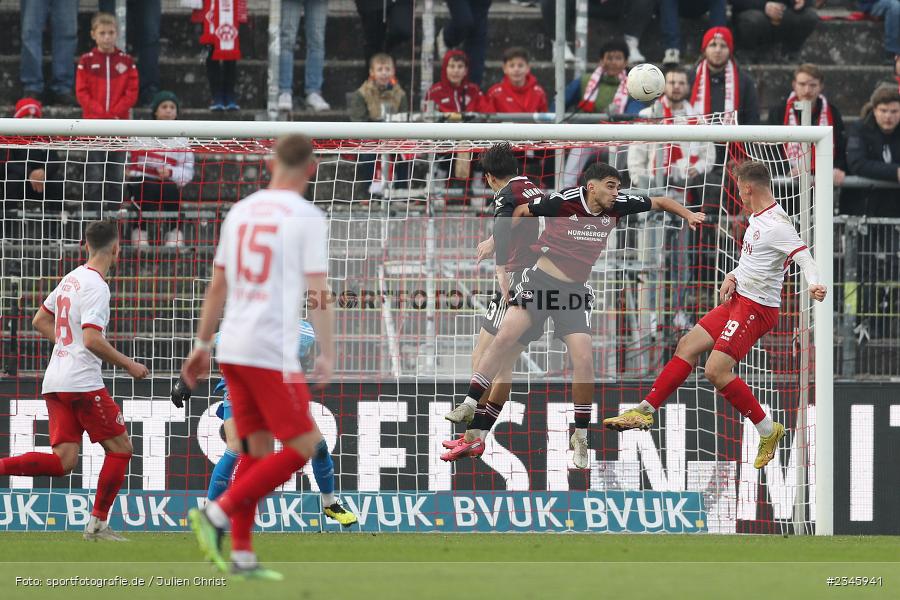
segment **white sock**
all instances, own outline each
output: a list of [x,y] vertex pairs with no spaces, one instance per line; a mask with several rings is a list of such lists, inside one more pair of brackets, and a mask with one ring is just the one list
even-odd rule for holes
[[242,550],[231,550],[231,560],[238,565],[242,567],[251,567],[256,565],[258,561],[254,552]]
[[476,409],[478,404],[477,400],[467,396],[463,403],[469,406],[474,409]]
[[586,440],[587,438],[587,434],[588,430],[585,428],[576,428],[575,431],[575,436],[581,439]]
[[230,521],[229,517],[226,515],[217,502],[213,501],[208,503],[204,510],[205,510],[206,515],[213,524],[220,529],[224,529],[229,525]]
[[87,526],[87,530],[95,532],[102,529],[106,526],[106,522],[101,520],[97,517],[92,515],[89,520]]
[[336,502],[336,498],[333,493],[329,494],[322,493],[321,496],[323,507],[327,507],[332,505]]
[[642,411],[640,412],[652,414],[656,412],[655,407],[645,400],[642,400],[640,404],[637,406],[637,410]]
[[755,426],[760,436],[765,437],[769,436],[773,433],[774,427],[774,423],[772,419],[769,415],[766,415],[763,420],[756,424]]

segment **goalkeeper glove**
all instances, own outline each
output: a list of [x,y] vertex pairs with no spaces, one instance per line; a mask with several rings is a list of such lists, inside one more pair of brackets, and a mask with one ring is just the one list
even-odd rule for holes
[[177,408],[183,408],[185,402],[191,398],[192,391],[182,377],[180,377],[173,387],[170,394],[172,402]]

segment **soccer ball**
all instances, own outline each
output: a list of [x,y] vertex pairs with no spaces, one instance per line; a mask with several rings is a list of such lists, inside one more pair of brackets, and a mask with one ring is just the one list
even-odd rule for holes
[[653,64],[646,63],[635,66],[631,69],[627,76],[627,89],[630,96],[635,99],[644,102],[652,101],[658,98],[663,94],[665,87],[665,78],[661,70]]

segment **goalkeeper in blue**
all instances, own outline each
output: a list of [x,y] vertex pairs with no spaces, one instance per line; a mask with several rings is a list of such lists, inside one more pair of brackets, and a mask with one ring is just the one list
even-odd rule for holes
[[[214,500],[226,490],[231,480],[241,449],[241,442],[231,414],[231,408],[226,381],[223,376],[218,383],[213,393],[223,392],[223,400],[217,409],[216,415],[223,420],[227,449],[214,468],[210,481],[207,496],[208,500]],[[357,517],[340,504],[334,494],[334,465],[326,441],[323,439],[316,448],[316,452],[311,461],[314,477],[320,490],[323,513],[347,528],[357,522]],[[300,343],[298,354],[304,370],[308,370],[307,363],[314,355],[315,333],[309,321],[300,320]],[[182,393],[180,401],[190,398]],[[173,390],[173,402],[177,391]]]

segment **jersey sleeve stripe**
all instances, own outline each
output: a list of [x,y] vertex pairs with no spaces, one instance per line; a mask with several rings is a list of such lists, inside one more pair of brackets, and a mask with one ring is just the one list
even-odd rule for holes
[[794,255],[801,251],[806,249],[809,248],[805,245],[802,245],[794,250],[787,256],[787,260],[790,261]]
[[41,304],[40,308],[48,313],[53,316],[55,316],[55,313],[46,307],[45,305]]
[[305,272],[306,277],[307,276],[314,276],[327,275],[327,273],[323,271],[314,271],[312,272]]
[[95,324],[90,323],[86,323],[82,325],[82,329],[88,328],[95,329],[102,332],[103,328],[102,327]]

